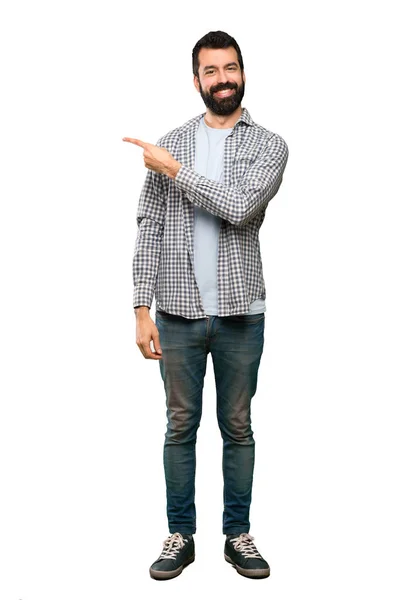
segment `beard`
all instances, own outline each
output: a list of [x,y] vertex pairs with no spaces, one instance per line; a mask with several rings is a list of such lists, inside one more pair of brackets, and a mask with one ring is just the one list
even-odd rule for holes
[[[219,84],[211,88],[209,92],[205,92],[199,83],[201,96],[207,108],[216,115],[227,116],[231,114],[240,106],[245,90],[245,84],[242,79],[242,84],[239,86],[235,83],[228,82]],[[225,90],[226,89],[232,89],[236,90],[235,93],[228,97],[222,98],[215,97],[214,94],[219,91]]]

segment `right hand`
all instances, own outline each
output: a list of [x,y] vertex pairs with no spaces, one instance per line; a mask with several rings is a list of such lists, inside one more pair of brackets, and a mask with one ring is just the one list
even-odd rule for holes
[[[142,313],[136,314],[136,343],[145,358],[158,360],[162,359],[162,351],[160,343],[158,330],[148,311]],[[153,341],[155,352],[152,351],[150,344],[151,339]]]

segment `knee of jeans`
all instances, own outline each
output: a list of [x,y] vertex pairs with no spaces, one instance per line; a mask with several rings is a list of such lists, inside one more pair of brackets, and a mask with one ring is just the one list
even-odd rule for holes
[[253,430],[252,432],[250,419],[248,416],[242,415],[243,419],[238,416],[228,418],[224,418],[219,414],[218,421],[221,434],[224,441],[231,441],[237,444],[244,445],[254,445]]
[[192,415],[182,414],[172,411],[168,416],[168,420],[166,436],[166,440],[171,443],[186,443],[196,441],[197,434],[197,430],[200,424],[200,415],[196,414]]

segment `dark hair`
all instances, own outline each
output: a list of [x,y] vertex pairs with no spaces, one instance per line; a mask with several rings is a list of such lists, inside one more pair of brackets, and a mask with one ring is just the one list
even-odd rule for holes
[[201,48],[209,48],[216,49],[232,47],[236,50],[240,68],[243,72],[244,66],[242,56],[239,46],[234,38],[228,34],[222,31],[211,31],[200,39],[193,48],[192,55],[193,74],[198,77],[199,65],[199,60],[198,58]]

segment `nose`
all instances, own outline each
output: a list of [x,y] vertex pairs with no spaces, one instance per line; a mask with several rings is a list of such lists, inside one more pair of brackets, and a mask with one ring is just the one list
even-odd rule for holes
[[223,69],[217,71],[217,82],[218,84],[223,83],[227,83],[227,76]]

